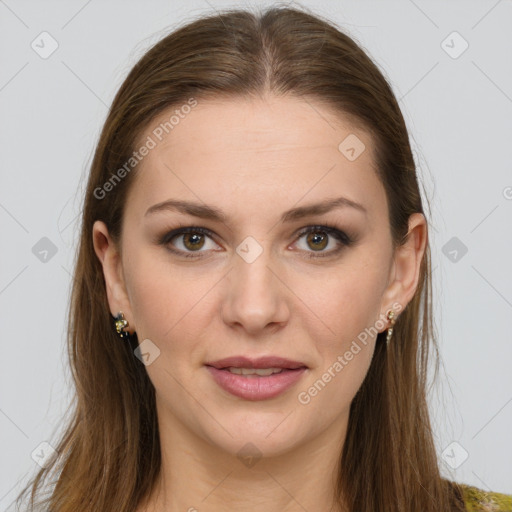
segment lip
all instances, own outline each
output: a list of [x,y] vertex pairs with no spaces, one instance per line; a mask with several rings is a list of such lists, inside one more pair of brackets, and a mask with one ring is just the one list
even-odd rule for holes
[[296,369],[308,367],[304,363],[275,356],[265,356],[253,359],[243,356],[233,356],[216,361],[204,363],[205,365],[220,369],[232,367],[256,369],[273,368]]
[[226,391],[237,397],[252,401],[265,400],[273,398],[283,393],[299,381],[308,368],[303,367],[298,369],[285,369],[280,373],[275,374],[268,376],[245,376],[231,373],[228,369],[219,369],[212,366],[206,366],[206,367],[218,385]]
[[[268,356],[252,359],[242,356],[236,356],[204,364],[215,381],[221,388],[235,396],[247,400],[254,401],[271,399],[283,393],[297,383],[302,377],[308,368],[305,364],[300,362],[273,356]],[[265,376],[245,376],[232,373],[226,368],[230,367],[249,368],[253,369],[272,368],[282,368],[283,372]]]

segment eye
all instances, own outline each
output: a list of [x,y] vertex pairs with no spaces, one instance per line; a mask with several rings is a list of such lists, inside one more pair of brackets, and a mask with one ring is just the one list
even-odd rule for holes
[[[158,243],[164,246],[171,252],[180,256],[196,259],[206,257],[205,253],[211,250],[216,250],[214,246],[217,245],[213,240],[213,234],[210,230],[200,227],[190,226],[188,227],[180,227],[169,232],[159,239]],[[304,257],[309,258],[324,257],[331,256],[338,253],[345,247],[351,245],[353,241],[347,234],[332,226],[320,225],[315,226],[309,226],[301,231],[297,236],[299,241],[304,237],[306,246],[299,249],[306,253]],[[334,247],[329,250],[323,250],[332,245]],[[207,244],[210,240],[210,246]]]
[[[213,247],[208,247],[207,240],[208,239],[213,242],[212,238],[212,234],[210,230],[204,228],[191,226],[173,230],[162,237],[159,243],[167,247],[169,251],[178,255],[191,258],[199,258],[204,256],[201,254],[192,254],[195,253],[202,253],[213,249]],[[178,240],[178,243],[173,243],[173,240]],[[178,247],[178,250],[177,250],[170,246]],[[206,250],[202,251],[201,249],[205,248],[206,245]]]
[[[307,258],[324,257],[339,253],[345,246],[351,245],[352,240],[347,234],[332,226],[319,226],[310,226],[306,228],[299,233],[299,242],[304,236],[305,247],[300,248],[308,253],[305,257]],[[333,246],[330,250],[323,250],[329,246]],[[329,240],[333,238],[335,240]]]

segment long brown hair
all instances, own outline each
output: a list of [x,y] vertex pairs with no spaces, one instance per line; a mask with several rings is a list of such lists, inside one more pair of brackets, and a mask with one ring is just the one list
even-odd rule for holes
[[[407,238],[409,215],[424,211],[406,125],[395,97],[385,77],[360,46],[331,23],[302,9],[275,7],[256,14],[246,10],[227,10],[192,21],[162,39],[137,62],[117,93],[99,139],[90,172],[83,210],[80,240],[75,261],[74,278],[68,322],[70,363],[76,391],[69,420],[56,448],[59,456],[37,474],[22,494],[30,492],[30,505],[41,504],[52,512],[101,511],[131,512],[152,492],[160,469],[160,449],[154,389],[142,363],[133,355],[133,346],[120,342],[112,326],[102,269],[93,249],[92,227],[95,220],[104,220],[115,243],[119,242],[126,196],[137,170],[136,166],[112,186],[106,199],[97,192],[132,156],[138,140],[155,117],[170,107],[222,96],[228,98],[284,94],[322,102],[371,134],[376,150],[376,169],[387,195],[392,239],[396,248]],[[440,476],[426,399],[428,359],[438,357],[432,318],[432,293],[430,249],[427,244],[416,294],[397,320],[389,349],[380,333],[370,369],[351,406],[348,430],[342,453],[336,492],[340,503],[345,503],[351,511],[435,512],[461,509],[459,486]],[[52,489],[43,500],[40,490],[45,481]]]

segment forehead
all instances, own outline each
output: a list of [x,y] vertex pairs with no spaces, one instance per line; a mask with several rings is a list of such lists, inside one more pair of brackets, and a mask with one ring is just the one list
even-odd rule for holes
[[293,97],[268,96],[264,98],[239,98],[198,100],[193,108],[180,109],[179,105],[168,109],[152,121],[139,139],[139,145],[151,139],[153,147],[138,165],[130,201],[149,205],[165,200],[170,196],[204,200],[209,203],[215,203],[215,197],[221,197],[224,204],[233,190],[232,203],[246,204],[247,199],[256,197],[265,204],[296,203],[304,196],[304,201],[343,195],[361,203],[364,197],[370,198],[368,210],[382,202],[384,191],[374,170],[374,146],[370,136],[328,107],[312,100]]

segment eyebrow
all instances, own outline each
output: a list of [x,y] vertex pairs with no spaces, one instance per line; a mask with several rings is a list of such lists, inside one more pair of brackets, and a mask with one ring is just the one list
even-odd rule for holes
[[[201,218],[226,223],[228,218],[222,211],[215,207],[199,203],[180,200],[170,199],[152,206],[145,212],[144,216],[164,211],[175,211]],[[337,208],[344,208],[349,207],[358,210],[366,215],[368,210],[361,204],[344,197],[337,197],[339,198],[330,199],[314,204],[293,208],[283,213],[281,217],[281,222],[289,222],[309,216],[323,214]]]

